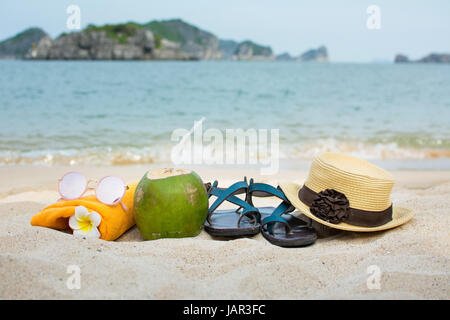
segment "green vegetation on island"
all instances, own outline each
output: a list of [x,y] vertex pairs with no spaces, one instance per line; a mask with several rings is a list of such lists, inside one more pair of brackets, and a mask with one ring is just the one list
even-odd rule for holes
[[233,60],[270,61],[274,60],[283,61],[328,61],[328,55],[325,47],[307,51],[298,57],[292,57],[286,53],[275,57],[271,47],[259,44],[249,40],[239,42],[232,40],[222,40],[210,32],[201,29],[180,19],[171,19],[169,20],[153,20],[146,23],[131,22],[115,24],[95,25],[91,24],[82,30],[74,32],[64,32],[54,39],[50,38],[45,32],[38,28],[30,28],[10,38],[0,42],[0,58],[23,59],[78,60],[82,59],[97,60]]
[[171,23],[175,20],[159,21],[155,20],[148,23],[141,25],[144,27],[152,31],[153,33],[161,38],[164,38],[170,41],[182,43],[184,39],[181,34],[177,29],[173,27],[173,23]]
[[260,55],[264,55],[266,51],[270,50],[271,53],[271,51],[270,47],[267,47],[260,45],[248,40],[241,42],[238,46],[235,51],[235,55],[239,53],[239,48],[241,48],[243,46],[248,46],[252,49],[253,53],[253,55],[260,56]]
[[130,23],[118,24],[112,25],[108,24],[101,26],[96,26],[91,24],[86,27],[85,32],[100,31],[105,31],[108,37],[117,41],[121,44],[126,44],[129,38],[136,34],[136,30],[142,28],[142,26],[138,24],[133,22],[128,22]]
[[31,47],[36,46],[41,39],[47,35],[42,29],[38,28],[29,28],[24,31],[19,33],[12,37],[0,42],[0,58],[23,58],[30,49]]

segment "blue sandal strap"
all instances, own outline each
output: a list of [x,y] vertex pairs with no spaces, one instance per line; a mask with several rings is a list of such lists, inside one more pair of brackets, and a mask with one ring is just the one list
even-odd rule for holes
[[210,218],[213,213],[224,201],[228,201],[240,207],[235,211],[238,213],[239,208],[244,208],[244,210],[240,213],[241,217],[239,218],[238,225],[244,215],[248,217],[250,213],[256,214],[257,218],[257,221],[260,221],[260,216],[259,211],[248,203],[241,199],[235,196],[235,194],[239,194],[246,192],[248,188],[248,184],[245,178],[244,181],[237,182],[232,185],[226,189],[222,189],[217,187],[218,184],[216,180],[213,185],[209,187],[208,194],[209,198],[212,195],[216,196],[217,198],[208,210],[207,221],[211,224]]
[[[261,221],[261,215],[259,211],[255,208],[253,207],[249,207],[251,208],[244,208],[244,209],[240,215],[239,219],[238,220],[238,228],[240,225],[241,221],[244,216],[246,216],[254,221],[254,225],[259,222]],[[256,220],[255,218],[256,215]]]
[[291,229],[289,225],[285,219],[281,217],[281,215],[292,211],[292,206],[289,204],[291,203],[283,202],[273,211],[271,215],[263,219],[262,227],[266,226],[268,231],[272,234],[273,232],[273,227],[275,223],[283,223],[286,229],[286,233],[290,233]]
[[253,193],[256,192],[260,193],[260,196],[275,196],[284,201],[289,202],[287,198],[281,189],[277,188],[274,187],[268,184],[262,183],[253,183],[253,179],[251,179],[250,182],[247,193],[246,202],[251,203],[249,204],[253,205],[252,198]]
[[239,192],[243,189],[247,190],[248,186],[248,185],[246,181],[241,181],[235,183],[225,190],[223,190],[213,186],[212,187],[210,191],[210,194],[218,197],[212,205],[210,206],[209,211],[213,211],[224,201],[231,196],[238,193]]
[[[227,188],[222,188],[218,187],[218,181],[216,180],[212,186],[211,183],[209,183],[205,184],[209,199],[212,195],[216,195],[214,196],[219,197],[222,193],[222,192],[227,190]],[[243,202],[238,198],[233,195],[247,193],[247,189],[245,187],[234,192],[232,197],[228,198],[229,199],[233,199],[236,201],[229,201],[237,205],[239,206],[236,210],[235,209],[236,213],[247,204],[242,204]],[[244,182],[248,181],[247,180],[245,176],[244,178]],[[239,203],[236,202],[241,202]]]
[[[233,195],[229,195],[225,200],[230,202],[240,207],[236,211],[236,212],[241,208],[253,208],[253,207],[243,200]],[[211,212],[217,209],[217,208],[223,201],[217,205],[216,205],[214,209],[211,209],[216,203],[219,199],[219,197],[213,204],[210,209]],[[213,193],[212,194],[217,196],[217,194]],[[220,195],[219,196],[220,198]]]

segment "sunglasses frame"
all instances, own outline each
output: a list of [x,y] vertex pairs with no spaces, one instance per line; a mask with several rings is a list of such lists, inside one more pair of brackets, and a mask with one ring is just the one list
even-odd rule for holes
[[[103,177],[99,180],[90,179],[88,180],[85,175],[79,172],[75,171],[69,171],[64,174],[58,181],[58,192],[61,198],[61,199],[70,201],[71,200],[75,200],[80,198],[89,190],[95,190],[95,195],[97,199],[104,204],[111,206],[116,205],[120,203],[125,211],[129,209],[123,204],[122,200],[126,191],[130,188],[125,183],[123,179],[119,177],[110,175]],[[118,178],[124,185],[124,189],[120,197],[115,201],[112,204],[103,202],[98,198],[97,193],[98,187],[103,180],[110,177]],[[85,189],[78,197],[74,198],[67,198],[62,195],[60,185],[66,175],[70,174],[74,174],[74,173],[82,176],[86,181]],[[96,186],[94,187],[89,187],[89,183],[95,182]]]

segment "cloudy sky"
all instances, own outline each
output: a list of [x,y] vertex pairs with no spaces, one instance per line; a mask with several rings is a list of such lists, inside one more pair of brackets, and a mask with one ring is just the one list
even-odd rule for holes
[[[63,32],[67,32],[66,21],[68,17],[66,10],[70,4],[78,5],[81,10],[81,23],[83,27],[91,23],[96,24],[114,23],[130,21],[145,22],[156,19],[180,18],[225,39],[244,40],[249,39],[262,44],[270,45],[276,53],[288,52],[296,56],[305,50],[322,45],[327,45],[332,61],[342,62],[367,62],[377,60],[387,60],[392,61],[396,53],[404,53],[415,59],[432,52],[450,52],[450,0],[417,1],[413,0],[342,0],[338,1],[326,0],[310,1],[288,0],[166,0],[162,1],[150,0],[129,0],[125,1],[107,0],[53,0],[31,1],[33,0],[0,1],[0,40],[9,37],[30,26],[40,26],[53,37]],[[370,5],[377,5],[380,9],[380,21],[381,29],[368,29],[366,23],[369,16],[366,11]]]

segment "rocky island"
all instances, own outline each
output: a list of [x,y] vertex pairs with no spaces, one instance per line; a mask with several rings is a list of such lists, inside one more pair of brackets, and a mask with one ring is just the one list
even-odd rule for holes
[[266,60],[270,61],[275,59],[275,57],[270,46],[265,46],[257,44],[249,40],[247,40],[238,44],[234,52],[233,59],[238,60],[257,60],[261,61]]
[[222,53],[219,47],[219,39],[213,34],[203,30],[180,19],[173,19],[159,21],[155,20],[143,25],[144,28],[153,32],[156,37],[162,40],[167,40],[179,45],[181,51],[187,55],[189,59],[204,60],[216,60],[222,58]]
[[406,55],[400,54],[396,55],[396,56],[394,60],[395,63],[450,63],[450,54],[446,54],[446,53],[442,54],[436,53],[432,53],[420,59],[416,60],[410,60]]
[[85,59],[94,60],[184,60],[217,59],[221,58],[221,52],[218,46],[218,39],[210,33],[203,31],[180,20],[154,21],[145,24],[129,23],[123,24],[98,26],[90,25],[82,31],[61,35],[54,40],[47,36],[40,40],[29,52],[25,57],[30,59],[75,60]]
[[327,48],[325,46],[321,46],[318,48],[309,50],[303,53],[297,57],[292,56],[288,53],[287,52],[276,56],[276,60],[279,61],[288,61],[311,62],[328,62],[329,60]]
[[194,59],[194,57],[181,50],[181,44],[166,39],[161,37],[149,30],[133,23],[113,25],[107,25],[99,27],[92,25],[80,32],[75,32],[68,34],[63,34],[53,40],[48,36],[41,39],[36,46],[33,46],[25,58],[42,60],[46,59],[53,60],[161,60],[179,60]]
[[76,32],[64,33],[53,39],[40,28],[30,28],[10,38],[0,42],[0,58],[40,60],[232,60],[255,61],[328,61],[327,49],[323,46],[317,49],[310,50],[295,58],[287,54],[275,56],[271,47],[247,40],[240,42],[232,40],[222,40],[210,32],[201,29],[180,19],[173,19],[169,20],[155,20],[142,24],[131,22],[120,24],[109,24],[101,26],[89,25],[82,30]]
[[10,38],[0,42],[0,59],[19,59],[24,58],[29,51],[32,46],[37,44],[43,38],[48,36],[42,29],[33,27],[25,30]]
[[233,40],[219,40],[219,46],[222,52],[223,59],[228,60],[241,60],[264,61],[271,61],[275,60],[275,56],[270,46],[261,45],[251,41],[247,40],[241,42],[237,42]]
[[313,61],[318,62],[327,62],[329,61],[327,49],[325,46],[320,46],[320,47],[316,49],[312,49],[305,52],[299,56],[298,60],[304,62],[309,62]]

